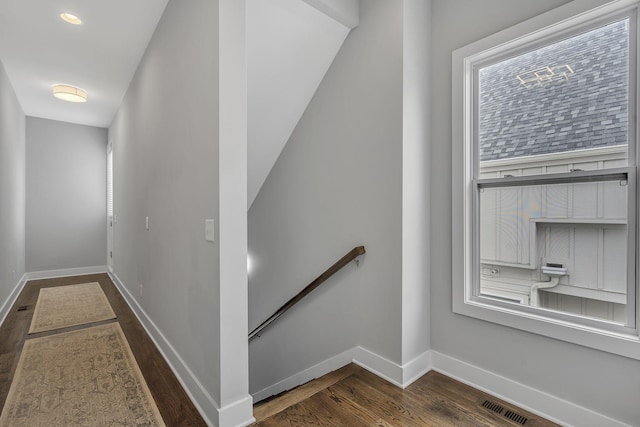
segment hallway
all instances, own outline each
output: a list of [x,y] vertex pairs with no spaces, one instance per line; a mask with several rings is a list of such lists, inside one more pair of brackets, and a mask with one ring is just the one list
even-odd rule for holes
[[[6,1],[0,8],[0,318],[0,410],[16,393],[9,389],[26,363],[19,360],[33,347],[29,329],[41,287],[99,282],[114,308],[116,320],[101,320],[100,326],[121,325],[118,341],[128,343],[153,398],[166,425],[250,426],[254,421],[254,405],[353,362],[406,391],[428,371],[439,372],[561,425],[629,427],[640,421],[640,231],[640,142],[637,121],[640,0],[545,0],[524,3],[505,0],[152,0],[100,2],[32,0]],[[246,336],[335,260],[357,244],[368,251],[251,343]],[[579,44],[593,54],[585,64],[570,50],[554,49],[512,71],[502,63],[620,22],[629,28],[601,49]],[[314,69],[314,83],[284,123],[278,119],[305,75],[302,64]],[[286,128],[272,157],[263,151],[271,134],[257,125]],[[510,108],[528,120],[492,119],[480,126],[484,113]],[[532,72],[543,68],[559,74],[547,85],[530,85]],[[565,163],[540,151],[544,141],[557,143]],[[626,89],[608,97],[608,77],[627,81]],[[79,90],[76,104],[57,97],[64,85]],[[570,87],[593,100],[574,110]],[[480,71],[505,83],[491,90]],[[326,55],[318,55],[306,35],[315,35]],[[529,98],[536,106],[537,118],[519,104]],[[492,147],[499,158],[483,160],[481,154]],[[271,159],[261,173],[254,158]],[[49,397],[57,382],[42,382]],[[528,150],[509,146],[506,135]],[[565,150],[562,135],[577,149]],[[71,327],[73,337],[88,327]],[[66,22],[67,13],[83,23]],[[483,106],[495,100],[496,110]]]
[[[29,281],[13,306],[7,318],[0,328],[0,406],[4,407],[16,370],[20,356],[26,340],[68,332],[81,330],[100,325],[119,324],[125,336],[164,421],[167,426],[207,426],[171,370],[144,329],[117,290],[107,274],[89,275]],[[116,320],[109,320],[27,335],[33,316],[40,289],[91,282],[98,282],[105,294],[116,316]]]
[[[166,426],[207,426],[148,335],[120,294],[107,274],[87,275],[29,281],[14,304],[9,315],[0,328],[0,405],[6,412],[5,406],[26,341],[104,326],[120,325]],[[279,426],[284,424],[342,426],[373,425],[456,425],[460,422],[470,425],[517,425],[518,423],[495,414],[478,403],[489,399],[526,416],[527,424],[538,425],[555,425],[527,412],[436,373],[428,374],[404,391],[354,365],[349,365],[287,394],[286,399],[268,399],[256,406],[256,417],[261,425]],[[34,313],[40,289],[91,283],[98,282],[116,317],[112,319],[29,334],[31,324],[35,321]],[[101,426],[95,413],[87,410],[87,419],[91,426]]]

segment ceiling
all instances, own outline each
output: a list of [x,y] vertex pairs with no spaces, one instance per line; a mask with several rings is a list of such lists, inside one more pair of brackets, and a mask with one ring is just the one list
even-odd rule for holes
[[[0,57],[25,114],[31,116],[108,128],[120,105],[132,77],[166,6],[168,0],[117,0],[101,1],[79,0],[0,0]],[[53,84],[70,84],[88,91],[88,101],[84,103],[69,103],[52,97]],[[58,16],[65,11],[81,18],[83,23],[77,26],[66,23]]]
[[[0,0],[0,57],[25,115],[35,117],[106,128],[110,126],[140,61],[169,0]],[[349,32],[359,24],[359,0],[247,0],[248,130],[248,204],[251,205]],[[78,86],[88,92],[88,101],[84,103],[69,103],[53,97],[51,87],[57,83]],[[63,11],[82,18],[83,24],[76,26],[66,23],[59,16]]]

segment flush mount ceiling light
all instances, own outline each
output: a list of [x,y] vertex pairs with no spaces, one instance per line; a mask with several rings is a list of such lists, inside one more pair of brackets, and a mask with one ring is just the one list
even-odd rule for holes
[[82,20],[76,16],[72,14],[68,13],[65,12],[60,14],[61,19],[62,19],[66,22],[74,25],[78,25],[82,24]]
[[53,95],[57,98],[67,101],[72,102],[87,102],[87,92],[82,89],[73,86],[67,85],[53,85]]

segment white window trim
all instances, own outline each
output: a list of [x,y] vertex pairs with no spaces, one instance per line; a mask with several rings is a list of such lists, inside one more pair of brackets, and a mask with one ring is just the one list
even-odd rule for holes
[[[537,313],[486,303],[477,298],[472,298],[474,260],[473,256],[474,192],[472,164],[474,156],[472,150],[472,102],[465,102],[472,99],[472,81],[474,77],[470,66],[472,57],[474,64],[488,56],[487,50],[491,49],[491,57],[495,55],[494,48],[508,42],[511,49],[519,49],[533,42],[537,43],[557,35],[559,31],[571,31],[583,26],[587,26],[593,21],[616,15],[633,7],[638,7],[638,0],[619,0],[608,2],[600,0],[576,0],[457,50],[453,52],[452,77],[452,202],[453,312],[460,314],[624,356],[640,360],[640,339],[637,326],[633,333],[622,333],[605,330],[585,324],[551,318]],[[640,307],[640,292],[636,292],[636,307]],[[629,90],[633,94],[638,89],[631,83]],[[636,156],[635,150],[630,150],[629,156]],[[639,60],[640,54],[634,59]]]

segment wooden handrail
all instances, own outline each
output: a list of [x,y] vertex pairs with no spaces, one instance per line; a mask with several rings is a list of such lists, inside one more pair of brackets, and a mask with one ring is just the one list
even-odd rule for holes
[[248,334],[249,341],[288,310],[334,274],[345,266],[350,262],[359,256],[366,253],[364,246],[357,246],[330,267],[302,290],[281,307],[271,316]]

